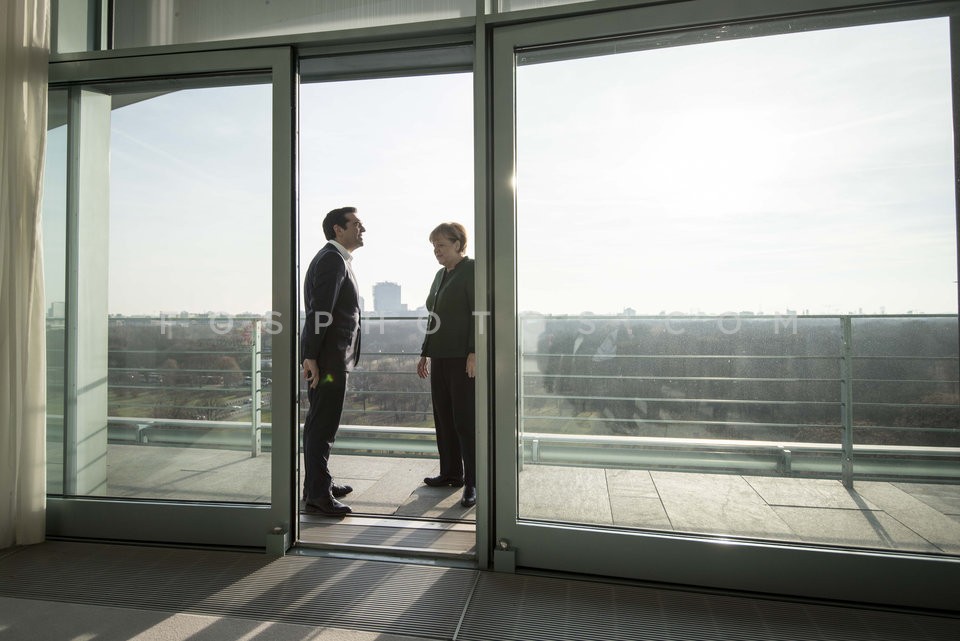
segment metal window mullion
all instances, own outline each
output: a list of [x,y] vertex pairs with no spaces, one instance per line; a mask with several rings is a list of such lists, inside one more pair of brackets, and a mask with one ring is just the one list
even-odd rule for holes
[[275,553],[286,549],[298,535],[297,502],[294,497],[297,492],[299,451],[298,442],[293,436],[299,432],[298,405],[299,388],[298,365],[298,254],[297,250],[298,214],[297,154],[299,70],[295,50],[289,48],[278,51],[272,65],[272,251],[272,311],[270,325],[280,330],[271,334],[273,364],[271,373],[273,390],[290,390],[290,393],[272,393],[272,424],[278,427],[271,432],[271,533],[267,533],[267,550]]
[[66,214],[65,279],[65,301],[63,419],[61,427],[62,451],[62,465],[61,494],[72,495],[76,493],[77,478],[76,459],[70,456],[68,433],[76,427],[77,407],[75,401],[77,394],[77,365],[78,311],[76,304],[78,285],[78,261],[79,239],[78,229],[79,211],[79,183],[80,141],[79,120],[81,105],[81,88],[72,86],[68,90],[67,132]]
[[476,509],[476,546],[478,567],[483,568],[491,566],[491,553],[494,537],[494,516],[496,487],[496,467],[493,400],[495,396],[493,370],[495,342],[492,312],[494,308],[492,289],[493,228],[488,187],[490,124],[490,67],[489,63],[490,43],[486,22],[488,8],[497,2],[488,0],[477,0],[473,35],[474,53],[472,76],[473,109],[472,118],[473,131],[474,213],[475,257],[477,264],[475,275],[475,310],[492,313],[479,318],[485,331],[475,336],[476,362],[476,479],[479,497]]

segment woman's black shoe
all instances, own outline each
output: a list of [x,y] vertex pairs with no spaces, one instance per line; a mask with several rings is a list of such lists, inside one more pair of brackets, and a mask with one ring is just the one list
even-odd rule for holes
[[463,496],[461,501],[461,505],[466,508],[472,507],[476,504],[477,498],[476,488],[473,486],[466,486],[463,491]]
[[462,487],[464,483],[463,479],[451,478],[449,477],[438,476],[434,477],[426,477],[423,481],[427,486],[434,487]]

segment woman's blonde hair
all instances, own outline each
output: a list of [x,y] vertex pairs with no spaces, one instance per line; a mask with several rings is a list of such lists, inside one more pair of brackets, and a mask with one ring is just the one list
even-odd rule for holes
[[435,228],[429,235],[429,240],[431,243],[442,237],[452,242],[457,241],[461,242],[459,251],[462,255],[465,251],[467,246],[467,234],[463,225],[455,222],[442,223]]

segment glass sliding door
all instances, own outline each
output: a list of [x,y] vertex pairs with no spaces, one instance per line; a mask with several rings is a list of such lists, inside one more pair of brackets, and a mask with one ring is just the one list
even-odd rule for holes
[[[958,571],[960,494],[957,290],[957,230],[950,18],[933,5],[915,13],[851,14],[779,22],[740,12],[735,3],[713,3],[718,27],[684,30],[680,11],[665,7],[561,21],[537,29],[511,28],[495,34],[495,228],[497,248],[516,247],[513,255],[495,250],[497,369],[518,372],[497,382],[498,533],[503,563],[727,588],[941,607],[948,602],[936,587]],[[863,585],[864,574],[884,568],[917,573],[917,585]],[[782,580],[768,571],[774,562],[791,578]]]
[[274,386],[291,386],[292,340],[297,324],[289,309],[292,268],[292,72],[288,50],[225,55],[194,55],[145,60],[106,61],[92,65],[53,64],[51,79],[67,97],[66,213],[60,250],[46,255],[65,257],[65,283],[49,306],[53,336],[62,336],[63,359],[50,365],[64,371],[62,429],[56,432],[61,468],[49,481],[51,534],[263,546],[273,528],[289,532],[289,421],[293,413],[287,394],[273,395]]

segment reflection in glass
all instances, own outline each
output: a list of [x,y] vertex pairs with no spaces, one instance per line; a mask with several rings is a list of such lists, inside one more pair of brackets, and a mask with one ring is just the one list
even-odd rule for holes
[[960,500],[957,448],[960,444],[957,329],[957,250],[948,22],[940,19],[655,48],[640,40],[517,54],[517,304],[520,337],[519,516],[528,519],[845,546],[959,554],[960,531],[952,517]]

